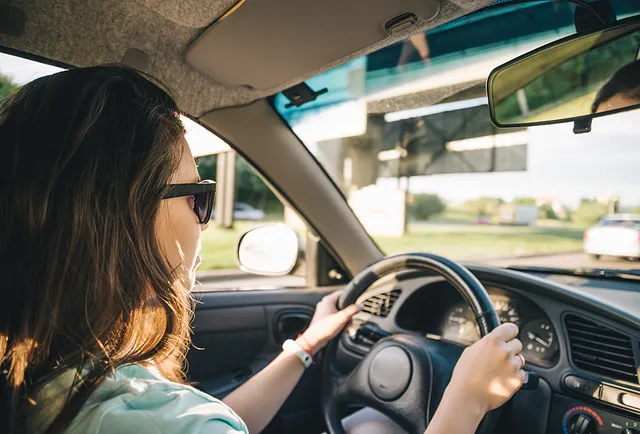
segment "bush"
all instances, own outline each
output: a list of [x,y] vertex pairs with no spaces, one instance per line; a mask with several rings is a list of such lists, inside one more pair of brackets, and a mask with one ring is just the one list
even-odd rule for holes
[[446,209],[446,205],[438,195],[430,194],[417,194],[412,196],[412,200],[408,207],[408,212],[411,217],[417,220],[428,220],[435,215],[442,213]]
[[563,221],[569,222],[573,222],[574,220],[574,213],[572,210],[568,209],[565,210],[565,215],[563,219]]
[[1,101],[7,98],[20,87],[16,84],[8,77],[0,74],[0,101]]
[[531,197],[516,197],[518,198],[514,198],[513,203],[521,205],[536,205],[536,199]]
[[474,213],[478,217],[486,217],[491,216],[497,213],[500,207],[505,202],[499,198],[484,197],[480,197],[480,198],[469,200],[464,204],[464,209]]
[[544,204],[539,207],[539,218],[544,219],[554,220],[558,220],[559,219],[557,215],[550,204]]
[[608,214],[608,207],[595,201],[583,201],[575,213],[574,218],[576,222],[587,224],[595,224],[601,219]]

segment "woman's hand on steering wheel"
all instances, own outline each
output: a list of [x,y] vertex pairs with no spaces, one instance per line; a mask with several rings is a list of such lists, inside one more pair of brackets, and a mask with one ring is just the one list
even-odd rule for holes
[[522,350],[522,343],[517,339],[518,333],[518,328],[515,324],[507,323],[501,325],[473,345],[465,349],[456,365],[450,382],[445,393],[453,400],[464,404],[465,408],[470,407],[484,414],[499,407],[508,401],[521,387],[526,379],[526,374],[523,370],[524,366],[524,360],[520,354]]
[[312,355],[316,353],[326,346],[328,342],[336,336],[359,310],[359,306],[351,305],[340,311],[336,306],[342,291],[337,291],[327,296],[326,296],[317,304],[315,312],[308,329],[302,334],[301,338],[312,350]]

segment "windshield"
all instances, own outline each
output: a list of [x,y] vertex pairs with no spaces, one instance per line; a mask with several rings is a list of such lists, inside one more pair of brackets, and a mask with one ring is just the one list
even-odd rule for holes
[[[576,6],[567,2],[537,2],[505,6],[464,17],[347,63],[305,81],[315,91],[328,90],[300,107],[292,106],[283,94],[277,95],[272,104],[341,189],[353,211],[384,252],[428,251],[464,261],[501,266],[631,269],[639,269],[640,239],[636,218],[640,210],[640,110],[595,119],[591,134],[574,135],[572,124],[501,130],[491,125],[484,83],[493,68],[531,50],[575,33]],[[612,0],[618,20],[640,14],[640,4],[633,0]],[[640,54],[640,40],[623,44],[631,57]],[[513,100],[520,108],[528,102]]]

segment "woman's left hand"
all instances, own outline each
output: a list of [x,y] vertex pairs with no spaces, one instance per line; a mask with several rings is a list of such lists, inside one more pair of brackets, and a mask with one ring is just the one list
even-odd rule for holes
[[309,347],[313,356],[319,351],[344,328],[351,319],[360,309],[358,306],[354,305],[349,306],[340,312],[336,306],[342,291],[338,291],[324,297],[317,305],[315,313],[308,328],[299,339],[304,347]]

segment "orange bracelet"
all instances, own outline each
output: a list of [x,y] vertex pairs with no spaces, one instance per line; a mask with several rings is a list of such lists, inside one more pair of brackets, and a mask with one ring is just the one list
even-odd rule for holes
[[313,349],[309,343],[306,339],[302,334],[299,334],[296,340],[302,342],[298,342],[305,351],[311,355],[313,355]]

